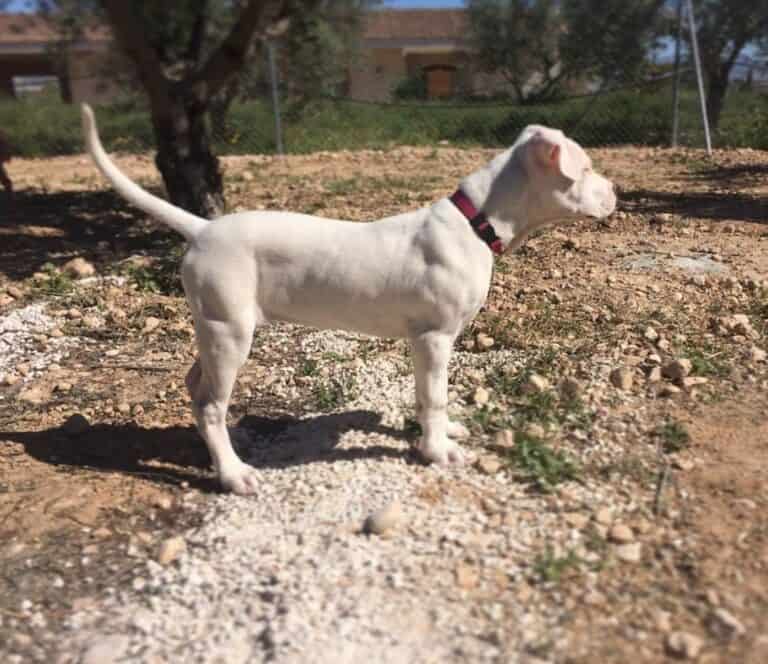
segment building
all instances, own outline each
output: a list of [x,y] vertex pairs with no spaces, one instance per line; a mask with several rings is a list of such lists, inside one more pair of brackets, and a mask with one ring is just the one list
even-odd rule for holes
[[[440,98],[481,91],[488,85],[489,79],[477,71],[467,37],[469,24],[464,10],[434,10],[372,10],[365,20],[360,52],[349,68],[347,94],[352,98],[373,101],[390,101],[396,87],[409,80],[418,81],[429,98]],[[107,102],[118,94],[120,86],[113,82],[116,68],[110,31],[104,26],[95,25],[85,30],[81,39],[64,45],[57,33],[45,19],[33,14],[0,14],[0,94],[15,96],[36,91],[48,85],[57,86],[64,101],[77,103],[82,100]]]

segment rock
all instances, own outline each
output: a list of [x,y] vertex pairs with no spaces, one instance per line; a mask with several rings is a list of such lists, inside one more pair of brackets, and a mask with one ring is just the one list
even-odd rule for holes
[[64,381],[59,381],[61,382],[56,383],[54,387],[54,392],[65,393],[70,392],[72,388],[72,384],[68,382]]
[[648,326],[644,331],[643,335],[645,339],[652,342],[656,342],[659,338],[659,335],[655,328]]
[[363,533],[370,534],[382,535],[396,528],[403,519],[403,513],[401,504],[397,501],[393,501],[387,505],[371,513],[366,519],[363,525]]
[[544,392],[549,389],[549,381],[544,377],[536,373],[532,373],[522,387],[523,394],[531,394]]
[[582,529],[588,524],[589,520],[588,516],[578,512],[569,512],[564,515],[565,521],[571,526],[577,529]]
[[685,472],[689,472],[695,468],[695,463],[692,459],[678,455],[676,455],[672,460],[673,466],[677,469],[681,470]]
[[180,557],[186,551],[187,547],[186,542],[182,536],[176,536],[165,540],[161,544],[159,548],[157,558],[159,563],[163,565],[168,565]]
[[148,316],[145,320],[143,328],[143,333],[150,333],[159,327],[161,323],[160,319],[152,316]]
[[578,380],[571,377],[569,377],[562,380],[559,386],[559,389],[562,396],[568,399],[578,399],[582,393],[582,387]]
[[6,293],[15,299],[22,299],[24,296],[24,292],[19,288],[15,286],[11,285],[6,288]]
[[476,588],[479,582],[479,575],[476,568],[466,563],[461,562],[455,567],[456,582],[459,587],[465,590],[470,590]]
[[595,521],[600,524],[606,526],[612,524],[613,520],[613,511],[609,508],[600,508],[595,514]]
[[648,370],[647,375],[647,382],[652,383],[660,382],[662,378],[662,369],[658,366],[653,366]]
[[632,542],[619,545],[615,548],[615,555],[622,561],[630,563],[639,563],[642,558],[642,545],[638,542]]
[[494,475],[500,471],[502,467],[501,461],[495,455],[482,455],[476,462],[476,467],[485,474],[490,475]]
[[686,358],[681,358],[668,363],[662,368],[662,375],[666,378],[675,382],[680,382],[690,374],[692,369],[692,362]]
[[472,397],[473,402],[478,406],[482,406],[487,404],[490,399],[490,393],[485,387],[479,386],[474,390]]
[[768,357],[768,353],[764,350],[758,347],[753,345],[748,349],[747,354],[747,358],[752,362],[764,362]]
[[624,367],[620,367],[613,370],[610,375],[610,381],[615,387],[623,391],[631,390],[634,380],[634,376],[633,371]]
[[717,608],[712,615],[712,628],[717,634],[721,633],[727,637],[731,637],[743,635],[746,631],[744,625],[730,612],[723,608]]
[[693,659],[697,658],[703,646],[703,639],[695,635],[681,631],[674,631],[668,634],[666,641],[666,647],[669,653],[678,657],[688,659]]
[[117,411],[122,414],[129,414],[131,410],[131,405],[127,402],[120,402],[117,406]]
[[63,423],[61,427],[64,432],[70,435],[78,435],[83,433],[89,429],[91,425],[86,417],[81,414],[77,413],[72,415]]
[[708,378],[701,376],[689,376],[682,379],[681,383],[682,387],[687,390],[691,390],[695,387],[703,385],[709,382]]
[[82,278],[95,275],[96,271],[93,264],[81,257],[77,257],[65,263],[62,267],[62,272],[74,278]]
[[482,350],[487,350],[493,347],[496,341],[491,337],[481,332],[476,335],[476,346]]
[[0,293],[0,307],[3,307],[12,303],[16,300],[9,295]]
[[130,637],[126,635],[114,634],[94,639],[86,645],[83,653],[80,659],[78,660],[80,664],[115,664],[125,659],[130,643]]
[[626,524],[617,523],[609,530],[609,536],[612,541],[620,544],[624,544],[635,541],[634,535],[631,529]]
[[496,433],[494,437],[494,444],[499,447],[507,449],[512,449],[515,445],[515,441],[514,432],[509,429],[504,429]]
[[674,396],[681,393],[681,389],[673,384],[666,383],[661,385],[658,391],[658,395],[662,397],[669,397]]
[[23,390],[19,393],[17,398],[21,401],[35,405],[39,405],[46,401],[47,397],[46,391],[40,386],[33,385]]

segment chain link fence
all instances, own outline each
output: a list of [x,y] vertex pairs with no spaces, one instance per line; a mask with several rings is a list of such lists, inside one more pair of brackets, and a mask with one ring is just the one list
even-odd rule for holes
[[[280,99],[279,121],[284,149],[289,153],[389,147],[393,145],[440,145],[502,147],[511,144],[521,129],[528,124],[542,124],[563,129],[568,135],[588,147],[630,144],[668,146],[672,142],[674,73],[667,71],[650,78],[619,81],[582,94],[575,94],[545,103],[520,105],[507,100],[481,101],[457,100],[378,103],[337,96],[308,99]],[[82,152],[78,108],[58,102],[55,94],[44,94],[14,102],[0,102],[0,124],[21,156],[45,156]],[[278,149],[277,122],[270,85],[268,80],[263,85],[251,86],[247,97],[235,99],[226,108],[217,106],[211,114],[211,134],[215,152],[219,155],[273,153]],[[713,139],[714,147],[749,147],[768,150],[768,70],[749,62],[737,65]],[[136,151],[153,150],[154,141],[147,111],[136,94],[128,96],[98,110],[100,130],[109,150]],[[684,65],[680,72],[680,89],[678,143],[683,146],[704,147],[704,135],[695,78],[692,68]]]

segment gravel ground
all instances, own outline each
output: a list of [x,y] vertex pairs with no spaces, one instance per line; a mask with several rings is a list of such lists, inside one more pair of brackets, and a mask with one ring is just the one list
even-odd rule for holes
[[[357,395],[334,414],[310,415],[273,435],[240,442],[240,453],[263,474],[263,489],[255,499],[221,495],[206,504],[203,525],[183,535],[183,551],[167,566],[148,559],[145,573],[135,576],[132,588],[112,589],[104,604],[74,615],[67,623],[74,633],[62,651],[81,654],[84,662],[101,662],[105,651],[124,654],[130,661],[267,662],[359,661],[367,657],[383,662],[537,661],[536,651],[566,648],[558,628],[562,606],[535,603],[526,581],[548,532],[557,530],[560,498],[531,495],[522,484],[505,475],[484,475],[474,468],[446,469],[422,466],[411,455],[401,429],[412,399],[413,381],[405,355],[391,348],[364,362],[325,362],[331,383],[342,373],[353,376]],[[299,342],[304,352],[354,358],[362,346],[379,343],[355,335],[308,331]],[[484,354],[458,353],[452,369],[456,375],[496,366],[519,367],[519,353],[499,351]],[[575,511],[606,502],[605,488],[587,483],[566,488],[567,501]],[[365,516],[388,506],[392,521],[381,535],[364,532]],[[285,345],[297,329],[280,325],[259,336],[262,345]],[[580,530],[561,531],[558,549],[584,548]],[[467,403],[456,396],[451,410],[466,415]]]

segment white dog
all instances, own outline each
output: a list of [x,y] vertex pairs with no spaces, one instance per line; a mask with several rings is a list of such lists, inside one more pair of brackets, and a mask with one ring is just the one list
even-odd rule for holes
[[586,152],[559,131],[539,126],[527,126],[513,146],[462,181],[456,193],[426,208],[369,223],[348,222],[278,211],[243,212],[208,222],[144,191],[118,170],[101,146],[91,108],[82,106],[85,143],[98,168],[126,200],[184,236],[190,245],[182,263],[182,280],[194,321],[199,354],[186,379],[199,431],[204,438],[222,487],[243,495],[256,492],[258,475],[234,453],[226,425],[227,408],[238,370],[247,360],[255,328],[271,321],[284,321],[316,327],[343,329],[378,336],[407,338],[411,344],[415,371],[416,412],[423,432],[417,449],[426,460],[442,464],[463,462],[463,452],[452,439],[468,435],[465,427],[447,418],[448,362],[454,340],[485,303],[492,275],[493,254],[517,248],[531,231],[551,223],[581,216],[605,217],[614,210],[616,199],[611,182],[595,173]]

